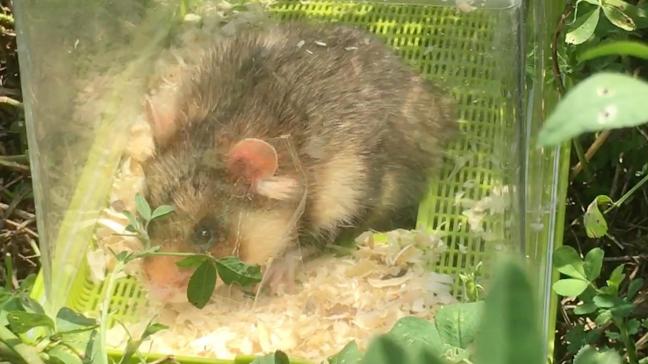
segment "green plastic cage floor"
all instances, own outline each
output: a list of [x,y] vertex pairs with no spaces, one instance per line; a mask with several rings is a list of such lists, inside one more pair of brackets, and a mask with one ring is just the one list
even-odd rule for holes
[[[313,1],[308,3],[294,2],[279,3],[273,7],[273,14],[280,19],[310,19],[320,21],[335,21],[359,26],[379,35],[403,57],[428,78],[450,86],[459,106],[462,136],[449,147],[450,162],[441,168],[438,180],[431,185],[428,197],[420,205],[419,227],[434,228],[446,234],[447,251],[436,268],[438,272],[454,275],[470,271],[479,261],[488,261],[488,257],[507,243],[504,218],[496,218],[486,222],[486,229],[497,234],[497,239],[487,241],[469,231],[466,217],[462,215],[463,209],[455,203],[455,195],[460,191],[464,191],[464,197],[479,200],[488,194],[492,187],[501,185],[509,175],[496,156],[504,157],[513,140],[513,119],[508,111],[511,99],[502,94],[508,89],[498,55],[503,50],[495,50],[496,37],[502,21],[495,10],[480,10],[469,13],[461,13],[453,7],[367,3]],[[133,279],[125,279],[118,282],[111,300],[112,319],[125,320],[137,317],[137,309],[146,303],[146,297]],[[69,303],[70,308],[89,313],[98,311],[103,286],[91,283],[85,268],[75,283]],[[460,294],[460,282],[456,279],[454,290],[456,295]],[[205,361],[189,360],[196,363]]]

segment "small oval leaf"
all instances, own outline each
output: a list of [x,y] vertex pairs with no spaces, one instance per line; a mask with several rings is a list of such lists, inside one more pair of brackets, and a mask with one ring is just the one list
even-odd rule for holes
[[579,315],[583,315],[591,313],[595,311],[597,307],[596,306],[593,302],[587,302],[589,303],[584,303],[575,307],[573,310],[574,314]]
[[601,295],[597,295],[593,298],[593,302],[597,307],[602,308],[611,308],[620,303],[622,303],[620,299],[612,295],[600,294]]
[[581,294],[587,288],[589,283],[586,281],[578,279],[561,279],[554,283],[553,290],[559,295],[567,297],[575,297]]
[[598,7],[578,17],[575,22],[572,30],[566,34],[565,38],[565,42],[571,44],[577,45],[583,43],[589,39],[593,35],[596,28],[598,24],[600,15],[600,8]]
[[435,316],[435,323],[439,334],[444,342],[455,347],[466,349],[473,341],[477,332],[479,322],[483,309],[483,302],[470,302],[468,303],[462,303],[447,305],[439,309]]
[[207,259],[210,259],[206,256],[202,255],[192,255],[194,256],[189,256],[184,258],[177,262],[176,263],[177,266],[181,268],[193,268],[197,267],[201,264]]
[[573,278],[579,278],[583,279],[586,278],[584,267],[584,263],[577,251],[571,246],[564,245],[556,249],[553,255],[554,267],[561,273]]
[[136,209],[139,215],[146,221],[150,221],[151,219],[151,209],[148,203],[145,199],[141,194],[137,193],[135,197],[135,199]]
[[631,31],[635,30],[636,26],[634,20],[620,8],[609,4],[604,4],[602,8],[607,19],[616,26],[622,29],[627,31]]
[[557,145],[582,133],[602,130],[637,126],[648,121],[648,104],[645,100],[648,94],[648,83],[626,75],[606,72],[602,72],[589,77],[574,87],[559,103],[543,126],[539,136],[538,144],[546,146],[551,145]]
[[44,314],[21,311],[13,311],[7,313],[7,318],[10,328],[14,333],[21,334],[26,332],[36,327],[46,327],[54,330],[54,322],[48,316]]
[[159,218],[171,213],[174,212],[174,207],[169,205],[164,205],[157,207],[153,212],[151,216],[151,220]]
[[604,253],[602,249],[598,248],[594,248],[587,253],[585,258],[584,267],[587,279],[593,281],[599,277],[601,270],[603,261]]
[[638,292],[642,288],[644,283],[644,279],[640,277],[636,278],[629,283],[628,288],[627,297],[629,300],[633,300]]
[[588,206],[583,218],[587,236],[591,238],[599,238],[605,236],[608,231],[608,226],[605,218],[599,208],[600,205],[604,203],[612,203],[612,200],[607,196],[601,195],[594,199]]
[[574,358],[574,364],[621,364],[622,360],[620,355],[616,351],[612,350],[607,350],[599,352],[591,346],[586,345],[578,352]]
[[209,302],[214,290],[217,277],[217,271],[213,261],[211,259],[207,259],[201,264],[191,276],[188,284],[187,295],[188,301],[196,307],[198,308],[202,308]]
[[241,261],[238,257],[229,256],[216,260],[215,263],[219,274],[224,283],[229,285],[233,283],[236,283],[244,287],[261,282],[262,278],[260,267],[257,265],[249,265]]

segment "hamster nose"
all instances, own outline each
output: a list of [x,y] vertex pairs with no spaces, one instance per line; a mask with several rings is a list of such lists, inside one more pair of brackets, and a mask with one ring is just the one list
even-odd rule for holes
[[169,289],[186,289],[190,277],[192,272],[190,269],[182,269],[175,264],[181,259],[171,256],[155,256],[145,258],[143,264],[144,272],[149,282],[153,287]]

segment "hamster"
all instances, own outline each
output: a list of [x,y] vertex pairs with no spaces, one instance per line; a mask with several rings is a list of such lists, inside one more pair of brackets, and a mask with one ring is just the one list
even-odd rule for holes
[[[294,282],[294,261],[301,256],[300,247],[308,241],[324,244],[332,242],[343,232],[370,228],[380,230],[402,227],[415,221],[417,207],[428,186],[428,177],[440,160],[443,144],[457,131],[453,99],[420,76],[377,37],[349,26],[291,22],[274,25],[267,29],[247,30],[213,44],[200,63],[182,81],[177,91],[165,98],[151,99],[147,102],[148,117],[155,143],[155,154],[144,165],[146,198],[152,206],[167,204],[175,206],[175,213],[150,225],[150,236],[154,245],[160,245],[162,251],[208,252],[217,257],[235,255],[248,264],[260,264],[266,270],[271,260],[277,282]],[[155,256],[144,260],[144,270],[150,285],[160,292],[186,288],[190,272],[176,267],[177,258]]]

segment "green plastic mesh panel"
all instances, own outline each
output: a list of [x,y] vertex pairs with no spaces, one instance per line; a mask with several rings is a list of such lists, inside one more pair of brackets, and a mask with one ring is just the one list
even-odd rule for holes
[[[503,161],[515,159],[506,154],[513,140],[513,120],[510,104],[511,95],[503,94],[512,89],[498,49],[498,22],[507,21],[499,16],[497,11],[481,10],[463,14],[451,7],[341,2],[313,2],[303,3],[291,1],[277,4],[273,9],[274,16],[284,20],[309,18],[318,21],[332,21],[357,25],[379,35],[403,57],[427,77],[449,87],[459,104],[462,134],[450,147],[447,160],[452,161],[440,167],[438,179],[431,185],[429,194],[421,204],[418,223],[419,227],[439,230],[446,234],[444,239],[448,245],[448,250],[434,269],[439,272],[453,274],[470,271],[480,261],[487,262],[492,253],[506,246],[509,229],[503,216],[484,220],[486,236],[470,232],[466,216],[462,215],[464,209],[456,204],[456,194],[462,191],[463,197],[478,200],[488,195],[492,188],[506,183],[509,169]],[[112,319],[122,320],[136,316],[137,309],[146,302],[134,279],[125,279],[117,282],[116,291],[111,300]],[[103,286],[92,285],[85,269],[80,273],[69,306],[82,312],[92,313],[98,310]],[[460,296],[459,281],[455,281],[455,294]]]

